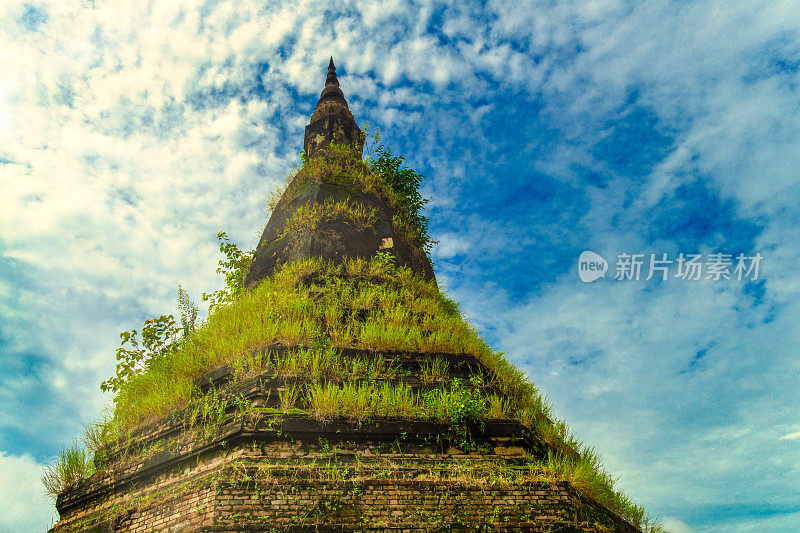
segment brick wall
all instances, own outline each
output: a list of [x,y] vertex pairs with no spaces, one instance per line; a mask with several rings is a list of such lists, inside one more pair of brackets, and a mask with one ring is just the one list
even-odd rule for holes
[[[82,531],[99,532],[202,531],[433,531],[438,529],[543,531],[551,529],[565,531],[637,531],[594,502],[581,496],[569,483],[544,480],[493,484],[484,481],[430,480],[403,479],[415,475],[408,462],[435,461],[437,465],[479,459],[478,455],[425,452],[370,454],[375,467],[362,472],[363,479],[344,479],[344,470],[354,462],[351,454],[344,457],[286,440],[268,443],[235,445],[206,451],[189,461],[170,460],[160,467],[154,464],[155,474],[134,484],[125,485],[125,477],[97,480],[77,491],[54,532]],[[365,453],[375,447],[365,442],[347,453]],[[368,479],[391,472],[393,479]],[[310,472],[318,477],[309,480]]]

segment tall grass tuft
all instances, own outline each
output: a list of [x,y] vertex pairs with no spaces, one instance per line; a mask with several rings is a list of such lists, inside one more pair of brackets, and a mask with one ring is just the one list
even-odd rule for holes
[[446,379],[449,375],[449,364],[442,356],[437,356],[435,357],[428,357],[421,365],[420,372],[420,378],[423,383],[434,383]]
[[341,385],[331,384],[318,384],[310,388],[308,394],[308,401],[312,412],[317,418],[324,419],[334,416],[343,416],[360,420],[364,420],[375,416],[412,418],[418,415],[420,411],[420,404],[419,397],[406,383],[392,384],[385,382],[376,384],[370,383],[354,383],[350,382]]
[[295,407],[301,395],[302,386],[296,383],[294,383],[279,390],[279,400],[281,409],[286,412]]
[[58,459],[54,465],[46,467],[42,477],[42,481],[47,492],[55,497],[61,492],[90,477],[94,472],[94,468],[88,454],[85,449],[81,447],[79,443],[75,442],[72,445],[61,450]]

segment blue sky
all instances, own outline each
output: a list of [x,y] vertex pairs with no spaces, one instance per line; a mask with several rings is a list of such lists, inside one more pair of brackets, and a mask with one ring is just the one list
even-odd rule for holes
[[[800,219],[800,13],[795,2],[438,2],[284,3],[182,0],[63,2],[9,0],[0,10],[0,366],[0,531],[43,530],[55,515],[39,484],[40,471],[108,402],[97,386],[112,373],[119,332],[136,327],[147,317],[175,311],[178,282],[195,297],[219,285],[215,233],[224,229],[244,248],[253,248],[267,218],[266,196],[298,160],[304,127],[322,87],[328,55],[335,56],[342,88],[358,121],[380,127],[384,142],[425,176],[437,277],[490,342],[526,371],[579,436],[597,447],[624,489],[676,532],[800,530],[800,396],[797,380],[800,363],[800,278],[796,247]],[[583,249],[601,253],[613,265],[617,253],[762,253],[759,281],[579,281],[575,262]]]

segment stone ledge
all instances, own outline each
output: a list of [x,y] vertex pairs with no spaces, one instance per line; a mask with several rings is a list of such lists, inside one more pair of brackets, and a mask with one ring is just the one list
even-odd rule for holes
[[[186,530],[187,520],[196,525],[191,531],[274,531],[278,532],[329,531],[494,531],[500,532],[529,531],[634,532],[638,530],[591,499],[580,495],[568,482],[543,480],[503,486],[478,486],[439,481],[392,480],[338,481],[307,481],[290,479],[280,483],[269,481],[263,487],[248,481],[224,481],[204,489],[204,498],[192,497],[193,491],[168,491],[169,497],[100,515],[83,514],[62,521],[65,530],[82,519],[88,519],[81,531],[161,531],[161,524],[174,523],[170,530]],[[200,499],[207,511],[182,517],[179,509],[191,509],[192,502]],[[354,512],[354,517],[369,518],[371,522],[386,525],[370,526],[351,522],[347,517]],[[348,511],[327,514],[326,502],[338,502]],[[504,523],[489,518],[493,509],[510,520]],[[428,522],[414,521],[419,509]],[[302,515],[304,523],[294,524],[292,518]],[[471,510],[462,515],[461,507]]]
[[[389,439],[406,433],[412,441],[415,433],[420,432],[424,439],[432,434],[441,435],[449,435],[453,427],[437,420],[386,418],[375,418],[361,421],[344,417],[320,420],[306,414],[271,414],[265,414],[248,424],[242,423],[241,430],[263,434],[284,432],[294,437],[313,436],[333,437],[339,440],[344,432],[351,432],[356,436],[356,440],[365,436],[382,436]],[[522,439],[525,446],[538,456],[545,456],[549,446],[531,430],[516,420],[488,419],[478,422],[469,422],[464,425],[472,437],[514,437]],[[154,429],[145,437],[132,437],[129,442],[135,443],[134,449],[142,449],[155,442],[173,437],[187,430],[186,425],[176,417]],[[125,445],[107,451],[107,460],[113,464],[123,453],[130,452],[132,446]],[[229,422],[233,419],[236,407],[231,405],[225,413]],[[258,397],[257,393],[251,392],[242,395],[248,399]],[[280,420],[281,426],[275,426],[275,420]],[[224,427],[228,422],[219,425]]]
[[[373,357],[377,356],[389,361],[397,362],[401,368],[418,371],[423,360],[433,357],[438,357],[444,359],[455,373],[464,374],[470,370],[476,370],[485,377],[490,377],[493,373],[474,356],[465,353],[425,352],[397,351],[377,351],[339,347],[334,348],[346,357],[352,358],[366,356]],[[194,381],[194,385],[204,394],[212,388],[219,388],[231,382],[234,375],[234,368],[230,365],[225,365],[202,376]],[[280,355],[299,350],[301,346],[288,346],[281,344],[273,344],[253,351],[248,355],[257,355],[264,359],[271,355]]]
[[[527,522],[510,525],[494,524],[490,523],[482,524],[474,524],[470,527],[458,523],[438,524],[434,526],[423,523],[408,523],[389,526],[366,526],[357,524],[345,525],[333,525],[287,526],[283,527],[251,525],[245,524],[237,525],[235,529],[221,525],[204,527],[202,532],[215,533],[343,533],[470,533],[599,533],[609,533],[610,529],[588,525],[582,526],[578,524],[548,522]],[[635,529],[621,529],[617,531],[638,531]]]
[[[147,459],[139,470],[131,474],[91,480],[59,494],[56,504],[57,511],[62,514],[103,494],[114,493],[141,482],[146,482],[159,472],[180,464],[186,463],[204,454],[231,449],[238,445],[250,443],[267,443],[288,438],[297,439],[312,439],[321,437],[335,441],[392,440],[402,436],[405,442],[417,442],[433,436],[446,439],[454,437],[448,425],[436,422],[398,419],[388,419],[359,422],[349,419],[333,419],[323,421],[301,415],[283,415],[279,417],[264,417],[248,425],[243,422],[220,426],[220,430],[214,440],[183,453],[161,452]],[[476,424],[467,424],[469,431],[485,439],[510,437],[519,439],[538,457],[546,456],[546,445],[524,426],[517,421],[486,421],[480,426]],[[281,425],[274,424],[278,419]]]

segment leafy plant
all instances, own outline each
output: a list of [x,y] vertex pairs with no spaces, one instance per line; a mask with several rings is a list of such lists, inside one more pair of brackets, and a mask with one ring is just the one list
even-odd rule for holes
[[243,252],[232,242],[224,231],[220,231],[217,236],[219,243],[219,250],[225,257],[219,261],[219,266],[215,272],[223,275],[225,282],[225,288],[209,293],[202,293],[202,301],[209,301],[209,315],[216,309],[230,303],[240,295],[244,289],[244,280],[254,256],[254,251]]
[[187,292],[178,284],[178,306],[181,317],[181,322],[183,333],[183,337],[186,338],[194,331],[198,312],[198,308],[190,298]]
[[226,398],[213,388],[204,395],[195,398],[189,409],[192,413],[189,418],[192,423],[197,422],[206,425],[214,425],[220,423],[224,418],[228,406],[228,402]]
[[163,315],[156,318],[149,319],[144,322],[140,336],[136,329],[119,334],[122,340],[121,345],[116,352],[117,363],[115,376],[101,383],[100,387],[103,392],[110,392],[115,395],[114,401],[117,402],[117,395],[127,382],[131,381],[134,377],[144,372],[153,365],[155,361],[162,358],[175,349],[177,345],[179,329],[172,315]]
[[447,420],[454,424],[460,424],[466,421],[478,420],[486,415],[487,407],[487,398],[478,390],[463,386],[460,380],[455,380],[451,388],[447,389],[438,388],[424,394],[425,403],[436,418]]
[[[428,202],[418,191],[424,177],[412,169],[403,165],[404,161],[404,156],[393,156],[390,149],[382,144],[374,152],[378,157],[372,157],[367,160],[369,167],[378,172],[388,186],[401,198],[403,207],[406,211],[410,222],[418,232],[418,243],[428,254],[434,242],[428,232],[429,220],[422,214],[424,207]],[[395,221],[395,225],[403,222]]]

